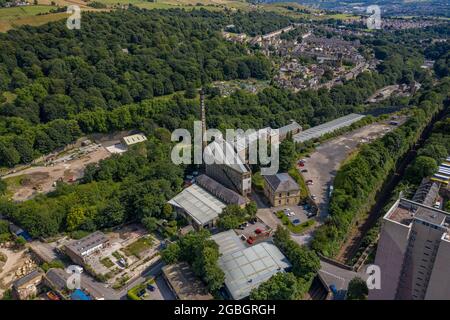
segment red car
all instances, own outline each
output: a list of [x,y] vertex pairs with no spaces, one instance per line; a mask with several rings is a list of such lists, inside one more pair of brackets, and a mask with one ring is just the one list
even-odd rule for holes
[[253,244],[254,241],[252,237],[250,237],[247,239],[247,243],[249,244]]
[[47,292],[47,294],[46,294],[49,299],[55,301],[57,301],[61,299],[54,293],[50,291],[51,292]]
[[299,167],[304,167],[304,163],[301,162],[299,163],[298,164]]
[[258,227],[255,231],[256,234],[259,234],[263,232],[263,230],[259,228]]

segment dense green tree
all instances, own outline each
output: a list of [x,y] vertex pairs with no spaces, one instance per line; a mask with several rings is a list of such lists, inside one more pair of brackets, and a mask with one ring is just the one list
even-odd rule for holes
[[436,160],[430,157],[424,156],[418,156],[411,165],[407,168],[406,175],[407,179],[413,182],[419,183],[423,178],[428,177],[434,174],[438,167]]
[[359,277],[354,277],[349,283],[346,298],[348,300],[366,300],[368,295],[368,289],[367,285],[365,281]]
[[250,294],[250,300],[296,300],[302,297],[302,292],[299,286],[299,280],[291,273],[278,273],[273,276],[267,281],[263,283],[258,287],[252,290]]
[[279,171],[282,172],[286,172],[291,168],[294,163],[296,159],[296,150],[294,142],[290,139],[286,139],[280,144],[279,151]]

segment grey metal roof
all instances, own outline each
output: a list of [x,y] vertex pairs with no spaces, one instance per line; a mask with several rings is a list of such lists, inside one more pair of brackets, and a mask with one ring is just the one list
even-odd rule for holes
[[348,126],[357,121],[358,121],[366,116],[359,114],[354,114],[354,113],[333,120],[317,126],[311,128],[301,132],[293,136],[294,142],[304,142],[312,139],[317,138],[327,133],[329,133],[341,128]]
[[300,190],[298,185],[295,181],[289,174],[285,173],[279,173],[275,175],[265,175],[263,176],[264,178],[275,192],[283,192],[296,191]]
[[424,178],[421,183],[419,187],[416,191],[412,199],[414,201],[429,206],[433,206],[437,197],[438,197],[440,188],[439,184],[426,178]]
[[249,201],[239,194],[232,190],[227,188],[215,180],[211,178],[204,174],[198,176],[196,180],[197,184],[227,204],[235,204],[240,206],[245,204]]
[[234,252],[241,250],[245,250],[246,246],[242,240],[236,235],[235,231],[231,230],[221,232],[211,236],[212,240],[214,240],[218,245],[220,254],[226,254]]
[[170,204],[181,208],[199,224],[202,225],[208,223],[213,220],[216,219],[226,205],[213,195],[208,192],[197,184],[194,184],[185,189],[168,202]]
[[81,255],[82,253],[87,251],[99,245],[108,241],[108,238],[100,231],[96,231],[83,238],[79,240],[76,240],[67,245],[66,247],[75,252]]
[[53,289],[60,291],[66,290],[67,286],[67,281],[70,275],[70,274],[66,273],[65,270],[54,268],[48,270],[45,276],[47,279],[51,284]]
[[232,252],[230,251],[222,255],[219,259],[219,265],[225,274],[225,284],[233,299],[238,300],[248,297],[252,289],[257,287],[278,272],[283,272],[288,268],[292,266],[287,259],[273,243],[263,242],[245,249]]
[[220,141],[214,141],[209,144],[205,149],[204,154],[204,159],[207,164],[215,163],[218,164],[223,164],[233,169],[238,172],[243,173],[250,172],[247,166],[236,151],[232,145],[225,140]]
[[287,134],[296,130],[301,130],[302,128],[297,122],[293,121],[289,124],[279,128],[279,134],[282,135],[287,135]]
[[26,275],[16,280],[13,284],[14,287],[19,287],[35,279],[36,278],[40,277],[43,273],[41,270],[37,269],[34,270]]

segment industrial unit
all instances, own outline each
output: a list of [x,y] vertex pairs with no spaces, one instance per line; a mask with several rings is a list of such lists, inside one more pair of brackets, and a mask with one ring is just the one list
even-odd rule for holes
[[301,132],[293,136],[293,140],[296,142],[304,142],[316,138],[323,136],[324,134],[332,132],[336,130],[350,125],[360,120],[365,117],[365,115],[357,114],[352,113],[352,114],[347,115],[314,127]]

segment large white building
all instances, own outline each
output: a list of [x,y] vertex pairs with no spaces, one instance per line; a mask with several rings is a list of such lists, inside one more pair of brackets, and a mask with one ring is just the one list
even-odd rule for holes
[[226,204],[210,193],[198,185],[197,184],[193,184],[181,192],[169,201],[168,203],[172,205],[177,213],[185,217],[193,227],[197,230],[204,228],[210,228],[214,226],[219,216],[226,205]]
[[276,246],[272,243],[268,242],[264,242],[251,246],[247,246],[236,234],[232,229],[212,236],[212,238],[219,246],[219,251],[221,255],[219,259],[219,266],[225,274],[225,286],[230,296],[235,300],[239,300],[247,298],[250,294],[251,290],[258,287],[259,285],[268,280],[275,274],[279,272],[284,272],[291,268],[291,264]]

